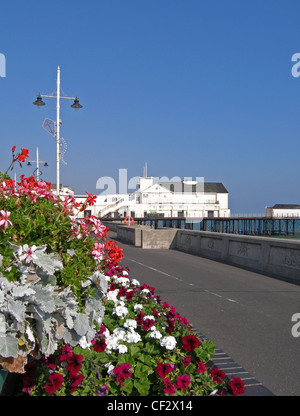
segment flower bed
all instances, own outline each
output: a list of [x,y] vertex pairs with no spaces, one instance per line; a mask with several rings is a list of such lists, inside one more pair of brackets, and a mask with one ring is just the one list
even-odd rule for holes
[[[90,216],[82,220],[76,220],[76,214],[95,202],[95,197],[89,193],[85,204],[78,204],[71,195],[60,199],[55,196],[50,183],[35,181],[34,177],[24,178],[16,185],[6,174],[2,174],[1,186],[0,233],[0,365],[9,371],[22,374],[22,385],[18,394],[38,396],[198,396],[231,394],[236,395],[244,393],[244,384],[240,379],[227,377],[225,373],[211,364],[210,358],[216,348],[211,341],[200,339],[186,318],[177,313],[176,309],[164,302],[154,293],[156,289],[129,277],[131,272],[120,264],[123,254],[115,242],[107,239],[108,230],[97,218]],[[29,154],[24,148],[16,156],[14,147],[11,168],[15,162],[23,162]]]

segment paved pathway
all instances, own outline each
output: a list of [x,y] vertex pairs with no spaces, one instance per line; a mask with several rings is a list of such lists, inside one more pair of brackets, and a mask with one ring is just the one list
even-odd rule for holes
[[[296,338],[292,336],[292,315],[300,312],[300,286],[231,266],[174,250],[147,250],[117,242],[124,251],[123,265],[129,267],[131,277],[155,287],[158,294],[166,301],[176,308],[179,313],[187,318],[190,323],[206,337],[213,341],[218,348],[219,358],[226,358],[221,362],[226,366],[226,361],[238,367],[248,379],[247,383],[252,386],[253,394],[267,395],[271,392],[280,396],[300,396],[300,337]],[[115,234],[111,232],[111,238],[116,238]],[[260,384],[260,393],[256,390]]]

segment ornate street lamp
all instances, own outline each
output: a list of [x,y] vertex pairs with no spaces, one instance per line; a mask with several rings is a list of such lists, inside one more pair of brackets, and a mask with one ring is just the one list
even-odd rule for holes
[[33,104],[39,108],[40,108],[46,104],[42,101],[42,97],[49,98],[56,98],[57,102],[56,108],[57,110],[56,127],[55,131],[56,141],[56,154],[57,176],[57,185],[56,183],[57,188],[56,193],[59,197],[60,189],[60,122],[61,124],[60,115],[60,99],[70,99],[75,101],[71,106],[74,110],[78,111],[83,106],[79,102],[78,98],[71,97],[61,96],[60,80],[60,68],[58,65],[57,72],[57,88],[56,95],[44,95],[38,94],[37,99]]
[[37,147],[37,160],[33,161],[34,160],[29,160],[27,164],[28,167],[32,166],[31,163],[36,163],[37,167],[34,172],[35,173],[36,171],[36,179],[38,182],[42,173],[39,168],[39,164],[42,163],[44,163],[44,167],[48,167],[48,165],[46,161],[40,161],[39,158],[39,150]]

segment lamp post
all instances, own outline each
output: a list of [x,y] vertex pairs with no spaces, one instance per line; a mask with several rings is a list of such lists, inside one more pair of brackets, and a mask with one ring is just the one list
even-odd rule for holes
[[42,97],[49,98],[56,98],[56,133],[56,149],[57,183],[56,185],[57,187],[56,193],[58,197],[60,193],[60,121],[60,99],[70,99],[75,101],[71,106],[74,110],[78,110],[83,107],[79,103],[78,97],[73,97],[61,96],[60,79],[60,68],[58,65],[57,72],[57,88],[56,95],[44,95],[38,94],[37,99],[33,104],[40,108],[46,104],[42,101]]
[[37,167],[35,171],[33,172],[36,172],[36,180],[39,181],[40,175],[41,174],[39,168],[39,162],[44,163],[44,166],[47,167],[48,165],[46,161],[40,161],[39,158],[39,151],[37,147],[37,160],[35,161],[29,160],[27,164],[27,166],[31,166],[31,163],[36,163],[37,165]]

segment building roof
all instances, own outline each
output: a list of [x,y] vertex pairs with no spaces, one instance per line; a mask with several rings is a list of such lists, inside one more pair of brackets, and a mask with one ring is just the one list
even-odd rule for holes
[[[171,190],[174,192],[179,192],[179,193],[183,192],[183,189],[189,192],[196,192],[215,193],[228,193],[227,189],[225,187],[222,183],[214,183],[204,182],[204,190],[203,187],[203,182],[198,182],[195,184],[197,188],[193,188],[193,184],[188,184],[181,182],[159,182],[158,184],[164,187],[169,190]],[[184,188],[182,188],[182,185],[184,185]]]
[[269,208],[276,209],[300,209],[300,205],[298,204],[276,204],[272,207]]

